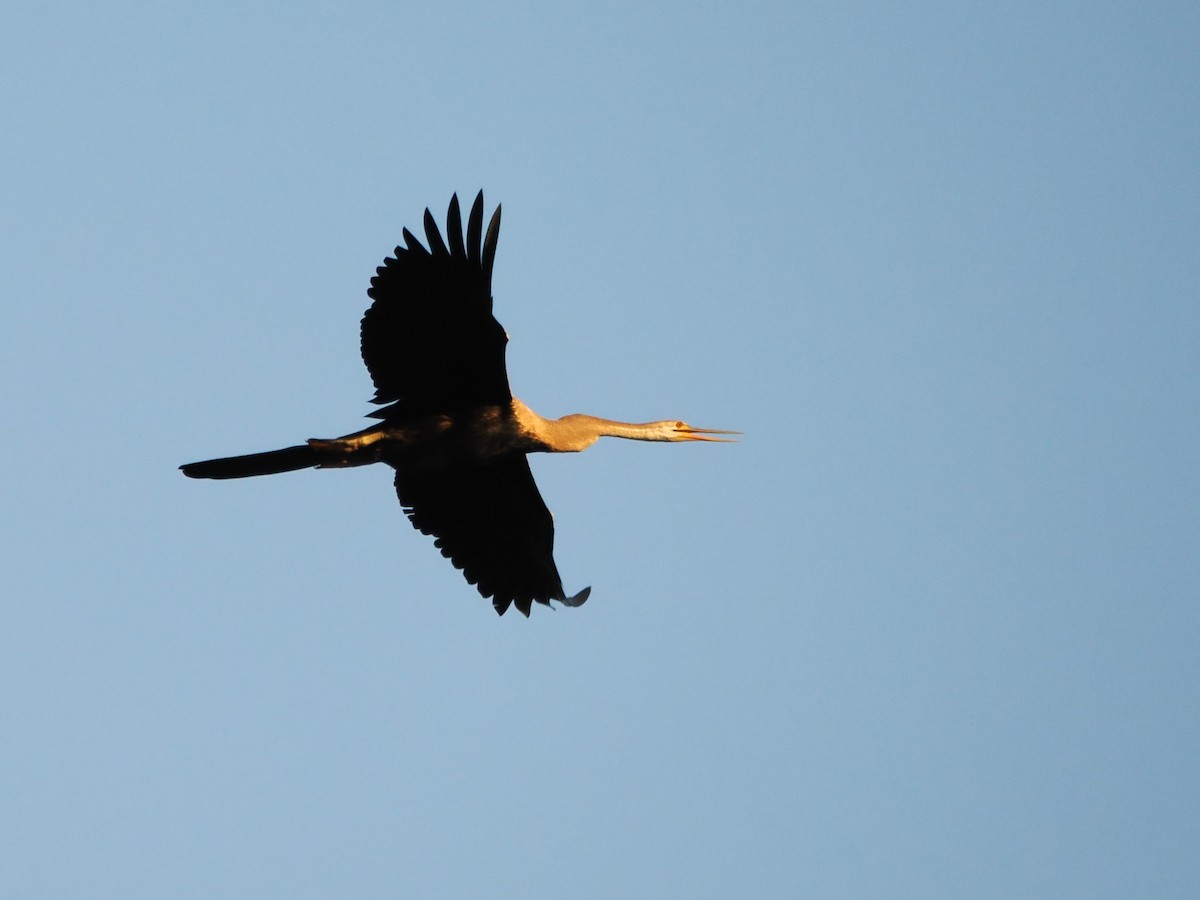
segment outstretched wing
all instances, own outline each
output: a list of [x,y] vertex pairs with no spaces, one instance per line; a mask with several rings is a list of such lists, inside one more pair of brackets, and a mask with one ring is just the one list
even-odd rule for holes
[[361,322],[361,351],[376,388],[373,403],[394,405],[371,415],[385,419],[393,412],[406,416],[438,413],[458,408],[507,403],[511,396],[505,366],[506,333],[492,315],[491,276],[500,223],[500,206],[496,208],[482,242],[483,196],[480,191],[469,214],[465,244],[457,195],[451,199],[447,220],[447,246],[428,208],[423,217],[428,249],[407,229],[402,232],[406,246],[400,248],[379,267],[367,294],[374,300]]
[[491,597],[496,611],[502,615],[512,604],[527,617],[534,601],[549,605],[552,599],[574,607],[586,601],[590,588],[573,597],[566,597],[553,557],[553,519],[538,490],[525,456],[500,457],[490,462],[413,475],[397,472],[395,482],[397,493],[407,515],[417,529],[436,538],[435,545],[485,597]]

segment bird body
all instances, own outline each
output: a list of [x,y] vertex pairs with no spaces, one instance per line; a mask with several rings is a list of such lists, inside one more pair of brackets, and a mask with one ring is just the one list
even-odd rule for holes
[[310,439],[304,444],[261,453],[202,461],[180,467],[188,477],[214,479],[242,478],[312,468],[335,468],[384,463],[396,470],[395,486],[402,505],[414,527],[435,537],[435,544],[502,615],[511,604],[527,616],[533,602],[581,606],[591,588],[567,597],[553,560],[553,521],[534,483],[526,457],[533,452],[579,452],[603,436],[652,441],[722,441],[716,435],[734,432],[694,428],[680,421],[627,423],[574,413],[555,420],[543,418],[510,393],[503,359],[508,337],[493,317],[490,284],[500,220],[499,206],[482,238],[483,192],[473,203],[464,240],[457,197],[452,198],[447,219],[447,246],[428,210],[424,213],[428,250],[405,228],[405,244],[378,269],[369,292],[374,301],[362,320],[362,354],[377,388],[373,401],[386,406],[370,415],[382,421],[365,429],[333,439]]

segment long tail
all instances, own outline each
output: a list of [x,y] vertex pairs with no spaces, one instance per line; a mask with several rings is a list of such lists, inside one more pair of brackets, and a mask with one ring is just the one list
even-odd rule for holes
[[315,448],[306,444],[272,451],[190,463],[179,467],[185,475],[192,478],[229,479],[283,473],[317,466],[322,461],[322,454]]

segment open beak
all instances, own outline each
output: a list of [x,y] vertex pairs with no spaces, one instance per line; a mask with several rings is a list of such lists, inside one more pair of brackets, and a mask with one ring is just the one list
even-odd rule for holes
[[698,428],[690,426],[685,426],[676,430],[679,440],[692,441],[727,442],[736,442],[737,438],[715,437],[711,435],[741,435],[740,431]]

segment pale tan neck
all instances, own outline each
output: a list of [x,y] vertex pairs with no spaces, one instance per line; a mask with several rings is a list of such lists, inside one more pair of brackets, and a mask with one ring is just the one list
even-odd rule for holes
[[640,440],[654,440],[647,424],[628,423],[581,414],[571,414],[558,419],[547,419],[534,412],[517,398],[513,398],[513,407],[523,431],[534,437],[541,449],[552,452],[577,452],[591,447],[601,436],[609,436]]

